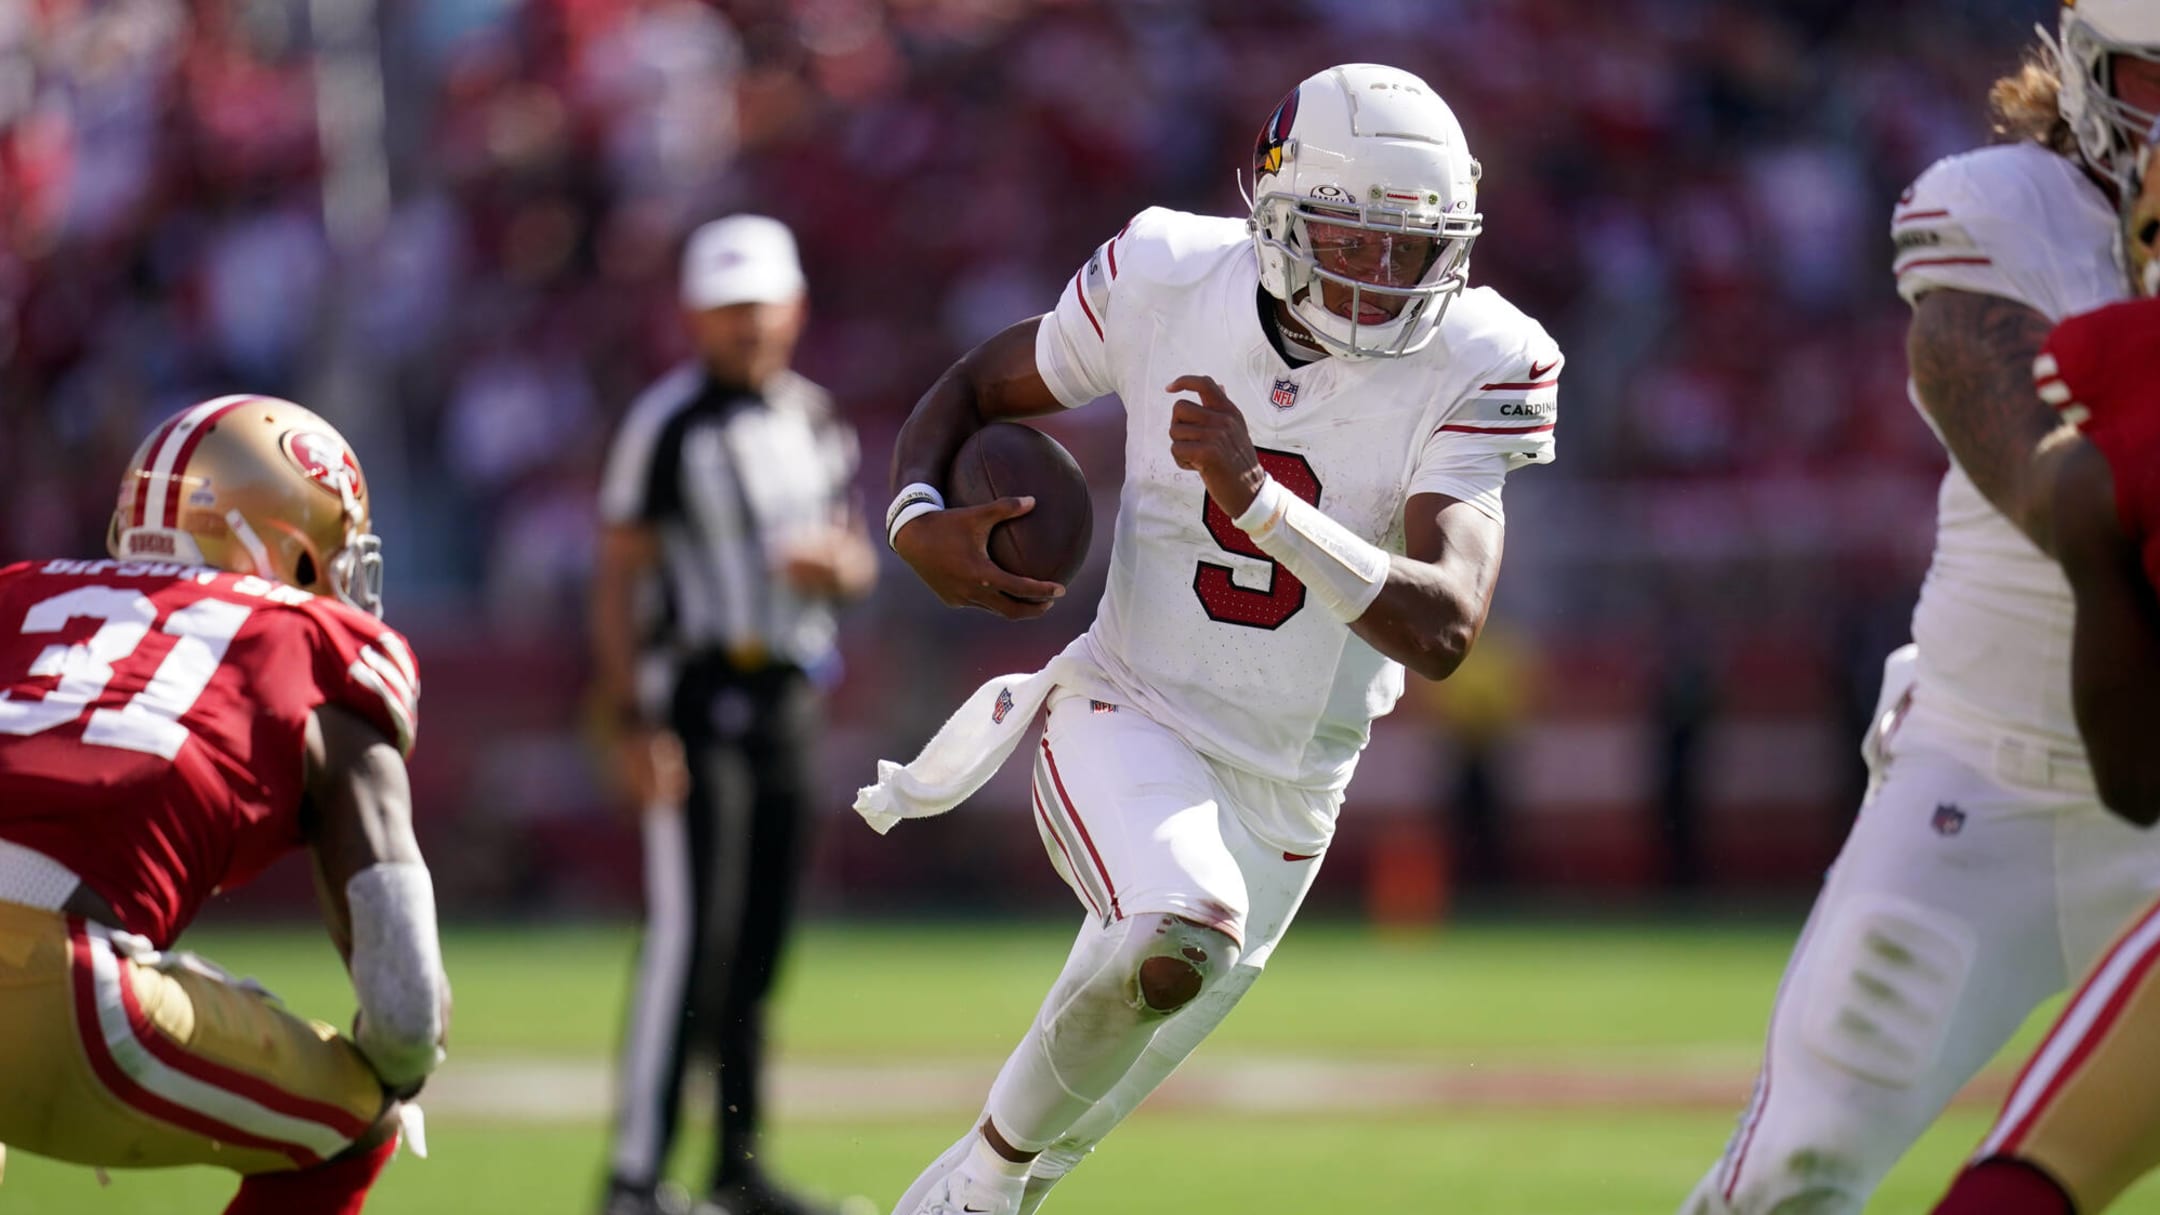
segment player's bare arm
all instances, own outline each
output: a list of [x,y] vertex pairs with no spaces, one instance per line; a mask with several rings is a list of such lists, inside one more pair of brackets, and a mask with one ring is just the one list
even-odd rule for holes
[[2103,803],[2117,814],[2144,827],[2160,821],[2160,751],[2151,744],[2160,722],[2160,605],[2144,572],[2137,549],[2124,534],[2117,513],[2114,481],[2107,459],[2092,444],[2080,439],[2067,443],[2053,500],[2061,561],[2076,600],[2072,650],[2073,705]]
[[1405,511],[1405,556],[1393,557],[1386,582],[1366,613],[1351,624],[1351,630],[1379,651],[1429,679],[1442,681],[1452,674],[1471,650],[1488,614],[1502,561],[1504,534],[1503,524],[1469,503],[1438,493],[1410,497]]
[[637,699],[635,675],[639,632],[635,622],[634,597],[639,586],[658,569],[661,545],[655,528],[642,524],[610,524],[602,527],[592,603],[590,640],[599,708],[614,731],[619,776],[637,811],[654,804],[679,802],[687,787],[687,772],[680,742],[671,731],[644,718]]
[[1955,290],[1937,290],[1917,301],[1908,333],[1908,358],[1918,395],[1954,458],[1989,502],[2045,553],[2054,554],[2050,466],[2061,457],[2064,432],[2057,417],[2031,391],[2030,367],[2050,329],[2051,322],[2036,310],[2005,298]]
[[345,710],[325,704],[310,717],[307,740],[307,800],[302,820],[313,858],[325,923],[350,972],[362,1011],[354,1038],[389,1090],[402,1097],[415,1092],[440,1059],[450,1016],[450,990],[441,962],[431,883],[412,829],[409,779],[399,750],[374,725]]
[[[1034,355],[1038,316],[1014,324],[961,357],[920,399],[896,439],[892,470],[894,490],[914,484],[941,486],[955,454],[968,437],[992,422],[1050,415],[1064,409],[1040,375]],[[1032,499],[1009,497],[979,506],[931,511],[902,524],[890,538],[895,551],[946,605],[981,608],[1011,620],[1041,616],[1064,591],[1059,584],[1022,577],[1000,568],[986,553],[991,528],[1032,508]]]
[[[1485,620],[1501,563],[1503,531],[1500,523],[1476,508],[1445,495],[1421,494],[1409,500],[1405,522],[1406,555],[1389,557],[1379,576],[1378,592],[1350,623],[1351,630],[1381,653],[1431,680],[1446,679],[1466,656]],[[1210,497],[1235,520],[1248,512],[1268,483],[1242,414],[1211,377],[1187,375],[1168,384],[1167,391],[1193,394],[1174,403],[1169,433],[1173,457],[1179,467],[1199,473]]]

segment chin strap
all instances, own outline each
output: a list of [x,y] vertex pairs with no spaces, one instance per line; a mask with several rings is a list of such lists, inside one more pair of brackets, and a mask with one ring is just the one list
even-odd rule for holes
[[253,566],[253,573],[266,580],[281,581],[266,546],[238,509],[229,509],[224,517],[236,540],[248,554]]

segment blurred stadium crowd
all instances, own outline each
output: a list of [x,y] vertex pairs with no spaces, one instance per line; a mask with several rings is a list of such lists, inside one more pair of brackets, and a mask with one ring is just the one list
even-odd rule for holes
[[[797,366],[832,389],[864,432],[864,508],[881,511],[888,440],[916,396],[956,354],[1008,322],[1047,308],[1076,264],[1144,205],[1241,213],[1234,181],[1257,125],[1291,83],[1331,62],[1380,60],[1423,74],[1454,105],[1483,164],[1486,229],[1471,272],[1543,319],[1569,354],[1558,465],[1517,477],[1494,682],[1535,693],[1438,695],[1409,703],[1395,752],[1378,744],[1357,793],[1414,811],[1449,799],[1445,758],[1526,723],[1549,726],[1496,796],[1550,804],[1675,809],[1617,877],[1687,876],[1688,859],[1657,861],[1661,838],[1691,849],[1690,804],[1791,800],[1805,847],[1760,872],[1803,878],[1849,814],[1850,741],[1924,569],[1941,455],[1904,396],[1903,314],[1888,272],[1890,202],[1928,161],[1986,139],[1984,96],[2052,6],[2041,0],[1733,0],[1125,0],[35,0],[0,6],[0,559],[99,550],[115,472],[152,420],[195,399],[241,389],[296,397],[336,420],[367,461],[389,554],[391,611],[430,658],[432,722],[490,711],[476,653],[512,646],[561,712],[517,743],[495,768],[555,772],[572,727],[593,492],[609,422],[683,347],[674,318],[675,250],[694,223],[736,209],[778,215],[800,235],[815,316]],[[868,774],[869,755],[906,752],[988,668],[1019,669],[1085,623],[1079,610],[1018,630],[943,611],[900,567],[851,623],[832,782],[841,791]],[[1119,466],[1119,415],[1101,407],[1057,424],[1109,495]],[[589,812],[600,797],[586,777],[527,780],[539,802]],[[1596,842],[1595,814],[1557,813],[1553,837]],[[438,786],[472,801],[471,755]],[[487,898],[546,882],[512,873]]]

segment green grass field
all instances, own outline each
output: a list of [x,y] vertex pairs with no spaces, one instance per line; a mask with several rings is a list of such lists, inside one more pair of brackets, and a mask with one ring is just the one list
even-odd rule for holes
[[[1197,1215],[1256,1212],[1455,1211],[1486,1215],[1591,1215],[1671,1211],[1720,1149],[1745,1090],[1788,939],[1788,927],[1684,928],[1666,924],[1469,926],[1407,937],[1311,923],[1294,931],[1261,984],[1193,1064],[1214,1078],[1291,1062],[1363,1076],[1426,1069],[1462,1079],[1476,1097],[1362,1109],[1355,1089],[1318,1111],[1182,1098],[1136,1115],[1045,1208],[1056,1215],[1161,1211]],[[781,1115],[769,1145],[777,1170],[809,1187],[890,1203],[918,1168],[964,1128],[980,1093],[966,1080],[899,1112],[879,1081],[900,1064],[984,1076],[1023,1026],[1064,953],[1067,931],[1053,924],[1001,930],[824,924],[805,932],[784,985],[775,1030],[782,1064],[844,1083],[812,1103],[775,1096]],[[429,1126],[432,1158],[394,1162],[369,1208],[372,1213],[581,1215],[594,1209],[604,1145],[598,1078],[612,1046],[635,936],[624,927],[455,930],[445,942],[458,996],[452,1055]],[[0,1215],[216,1212],[234,1182],[211,1170],[118,1175],[102,1190],[89,1172],[12,1154],[0,1188]],[[259,975],[298,1009],[339,1021],[352,1005],[328,947],[309,931],[205,932],[189,943],[237,971]],[[1924,1211],[1988,1122],[1989,1106],[1957,1107],[1891,1177],[1871,1211]],[[582,1076],[559,1100],[501,1088],[524,1074]],[[2160,1215],[2160,1186],[2147,1185],[2115,1209]],[[844,1081],[859,1068],[870,1115],[851,1116]],[[686,1149],[675,1171],[689,1181],[701,1163]],[[1570,1077],[1604,1078],[1603,1088],[1577,1089]]]

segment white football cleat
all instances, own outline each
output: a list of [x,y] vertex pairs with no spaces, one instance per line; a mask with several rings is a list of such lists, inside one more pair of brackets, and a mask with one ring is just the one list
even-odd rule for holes
[[948,1173],[943,1180],[931,1188],[927,1201],[914,1215],[1016,1215],[1024,1178],[979,1178],[963,1167]]
[[966,1158],[976,1138],[976,1132],[972,1128],[955,1143],[938,1156],[918,1177],[903,1194],[893,1209],[893,1215],[914,1215],[923,1208],[932,1190]]

